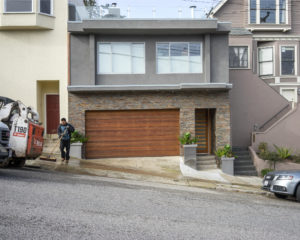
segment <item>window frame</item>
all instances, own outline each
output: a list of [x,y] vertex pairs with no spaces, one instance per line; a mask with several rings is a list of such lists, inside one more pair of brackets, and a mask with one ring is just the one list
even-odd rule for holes
[[[260,77],[274,77],[275,75],[275,55],[274,51],[275,47],[273,46],[267,46],[263,47],[258,47],[257,61],[258,65],[258,72]],[[272,62],[273,63],[272,66],[272,74],[262,75],[260,72],[260,64],[264,62],[260,62],[259,57],[260,51],[261,49],[265,49],[267,48],[272,48]],[[263,61],[266,62],[271,62],[271,61]]]
[[50,0],[51,4],[51,13],[50,14],[41,12],[41,1],[43,0],[38,0],[39,2],[39,14],[50,16],[54,16],[54,0]]
[[[204,66],[203,61],[204,63],[203,45],[203,41],[199,40],[201,41],[189,41],[181,42],[183,41],[177,42],[178,41],[172,42],[174,41],[165,42],[167,41],[156,42],[155,47],[155,60],[156,74],[160,75],[164,75],[177,74],[175,75],[182,74],[203,74],[204,72]],[[202,68],[201,71],[202,72],[195,73],[189,72],[183,73],[177,72],[162,73],[158,73],[158,66],[157,57],[158,59],[157,50],[157,44],[169,44],[169,61],[171,56],[170,55],[171,51],[170,46],[171,42],[173,44],[181,43],[186,44],[187,42],[188,46],[188,53],[189,51],[189,44],[192,43],[200,43],[200,50],[201,56],[200,54]],[[190,57],[190,55],[187,56]]]
[[280,25],[288,25],[289,23],[289,0],[286,0],[285,13],[286,11],[285,19],[285,23],[281,23],[280,20],[280,0],[275,0],[276,2],[275,21],[275,23],[261,23],[260,17],[261,19],[260,13],[261,7],[261,0],[256,0],[256,21],[255,23],[251,23],[251,5],[251,0],[248,0],[248,24],[251,25],[269,25],[273,26]]
[[34,13],[34,0],[31,0],[31,11],[7,11],[7,0],[4,0],[3,3],[3,13],[6,14],[19,14],[30,13]]
[[[298,66],[297,68],[298,63],[297,54],[298,54],[297,47],[296,43],[295,45],[290,45],[286,44],[284,45],[279,45],[279,55],[280,71],[280,76],[287,77],[289,76],[294,77],[298,75]],[[289,74],[285,75],[285,73],[283,76],[282,71],[282,47],[294,47],[294,67],[295,71],[294,71],[295,73],[293,75]]]
[[[241,45],[229,45],[229,69],[235,69],[240,70],[247,69],[251,69],[250,58],[250,45],[246,45],[245,44]],[[239,47],[239,48],[243,47],[247,47],[247,52],[248,56],[247,61],[247,67],[230,67],[230,47]]]
[[[134,42],[128,42],[105,41],[98,41],[97,44],[97,75],[144,75],[146,72],[146,43],[144,42],[138,42],[132,41]],[[99,62],[100,54],[99,52],[100,48],[100,44],[121,44],[119,43],[130,44],[143,44],[144,48],[144,66],[143,73],[112,73],[114,72],[108,73],[100,73],[100,64],[99,66],[100,60]],[[111,67],[113,63],[111,59]],[[131,66],[131,70],[132,72],[132,68]]]

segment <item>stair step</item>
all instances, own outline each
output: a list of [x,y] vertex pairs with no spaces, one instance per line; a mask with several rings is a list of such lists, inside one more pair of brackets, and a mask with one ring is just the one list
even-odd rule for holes
[[211,164],[213,165],[205,165],[197,166],[197,170],[204,170],[217,169],[217,165],[215,164]]
[[240,160],[245,159],[251,159],[251,156],[249,155],[239,155],[241,156],[236,155],[236,159],[242,159]]
[[238,171],[245,171],[243,170],[247,171],[245,170],[249,171],[253,171],[251,170],[256,171],[256,169],[253,165],[249,165],[247,166],[241,166],[235,167],[235,170]]
[[234,155],[237,156],[246,156],[244,155],[249,156],[247,155],[251,156],[250,155],[249,151],[233,151]]
[[198,165],[209,165],[216,164],[216,161],[214,160],[203,160],[199,161],[198,159],[197,164]]
[[253,165],[252,161],[241,161],[237,162],[234,162],[234,166],[236,167],[243,166],[249,166],[247,165],[253,166]]
[[258,176],[257,172],[255,171],[235,171],[234,175],[237,176],[237,175],[244,176]]
[[215,156],[213,155],[197,155],[197,160],[215,160]]
[[235,152],[242,151],[248,151],[248,147],[240,147],[234,146],[233,145],[232,150],[233,152],[237,151]]

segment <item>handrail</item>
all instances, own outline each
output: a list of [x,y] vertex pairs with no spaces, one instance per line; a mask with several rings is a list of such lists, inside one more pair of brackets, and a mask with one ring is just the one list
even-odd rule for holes
[[290,108],[290,104],[288,104],[283,108],[271,118],[259,127],[260,132],[263,128],[264,130],[264,127],[268,125],[272,120],[276,118],[284,111],[288,108]]

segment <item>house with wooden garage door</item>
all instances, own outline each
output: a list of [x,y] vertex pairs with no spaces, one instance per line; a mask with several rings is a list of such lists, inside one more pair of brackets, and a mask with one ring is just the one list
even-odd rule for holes
[[75,12],[71,15],[75,18],[67,25],[70,33],[70,65],[71,81],[68,87],[69,97],[69,118],[78,130],[86,134],[89,139],[86,146],[86,157],[90,159],[116,157],[161,156],[176,156],[181,154],[179,136],[186,132],[190,132],[198,138],[198,154],[213,154],[215,149],[230,143],[230,115],[229,92],[232,86],[229,82],[228,59],[228,34],[231,29],[231,24],[209,19],[137,19],[120,17],[120,10],[115,6],[111,6],[107,15],[102,14],[98,16],[87,14],[82,18],[77,18]]

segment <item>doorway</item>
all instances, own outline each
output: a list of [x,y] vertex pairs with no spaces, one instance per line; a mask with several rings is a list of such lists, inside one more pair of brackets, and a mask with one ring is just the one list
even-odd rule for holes
[[215,109],[196,109],[195,112],[195,135],[198,140],[197,154],[212,154],[215,148]]
[[59,124],[59,118],[60,114],[59,107],[59,95],[57,94],[46,94],[46,128],[47,134],[53,134],[57,133],[57,129]]

